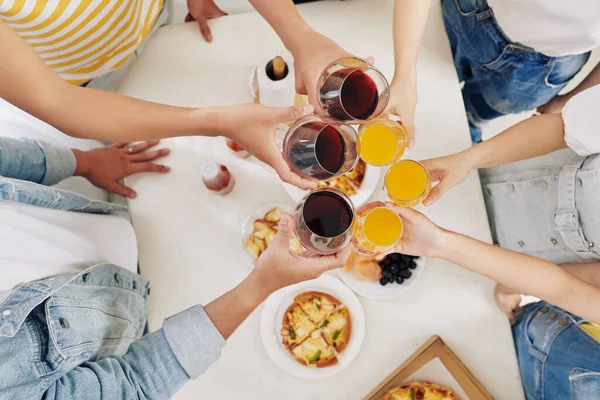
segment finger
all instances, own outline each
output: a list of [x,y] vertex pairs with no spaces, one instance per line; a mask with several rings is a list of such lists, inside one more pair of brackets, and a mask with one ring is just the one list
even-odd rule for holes
[[316,113],[320,114],[325,113],[320,103],[318,95],[317,82],[311,80],[307,84],[306,88],[309,104],[313,106]]
[[210,28],[209,29],[208,20],[204,17],[200,17],[202,18],[197,19],[197,21],[199,25],[200,31],[204,39],[209,43],[213,41],[213,40]]
[[374,202],[368,203],[359,208],[356,213],[360,215],[361,215],[374,208],[380,207],[384,207],[386,205],[382,202],[380,201],[376,201]]
[[107,147],[119,148],[123,148],[129,144],[128,142],[116,142]]
[[385,202],[386,206],[408,221],[410,221],[416,217],[422,215],[421,213],[409,207],[403,207],[399,206],[392,202]]
[[162,157],[164,157],[170,154],[171,150],[167,148],[154,151],[149,151],[130,155],[128,158],[131,162],[139,162],[152,161]]
[[138,195],[137,194],[134,190],[116,181],[112,181],[106,185],[105,189],[110,192],[127,198],[134,198]]
[[373,65],[374,63],[374,57],[372,56],[370,56],[365,59],[365,60],[368,64]]
[[406,126],[407,136],[407,147],[410,148],[414,148],[415,144],[415,139],[416,135],[415,132],[416,130],[413,124],[411,124]]
[[377,254],[375,258],[376,258],[377,261],[380,261],[384,259],[388,255],[396,252],[396,250],[397,249],[393,248]]
[[127,150],[129,154],[134,154],[142,152],[146,150],[159,144],[161,140],[150,140],[128,146]]
[[449,188],[447,184],[443,181],[440,183],[431,190],[428,196],[423,202],[424,206],[429,206],[433,204],[438,201],[441,197]]
[[166,173],[170,171],[170,167],[163,165],[156,164],[149,162],[141,162],[139,163],[132,163],[130,166],[130,174],[126,176],[128,176],[139,173],[149,172],[152,173]]
[[272,122],[276,124],[290,121],[294,121],[306,115],[312,114],[315,108],[310,105],[295,105],[293,106],[272,108],[273,112],[273,117]]
[[273,240],[272,244],[274,244],[276,248],[289,249],[289,243],[291,238],[292,232],[292,221],[291,216],[287,213],[281,213],[280,220],[277,232]]

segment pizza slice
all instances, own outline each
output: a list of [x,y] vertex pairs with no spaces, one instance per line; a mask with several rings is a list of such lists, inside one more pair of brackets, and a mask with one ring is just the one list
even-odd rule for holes
[[296,296],[295,301],[309,317],[312,322],[317,323],[322,321],[332,312],[341,306],[342,304],[339,300],[332,296],[321,292],[312,291],[310,292],[306,292]]
[[352,324],[350,314],[347,308],[341,308],[334,312],[330,315],[318,325],[328,343],[333,346],[338,353],[343,353],[349,343],[352,331]]
[[458,396],[450,389],[441,385],[435,383],[422,381],[415,381],[399,386],[393,388],[387,392],[383,399],[384,400],[460,400]]
[[287,310],[284,315],[281,333],[284,346],[289,350],[293,349],[296,346],[304,341],[316,329],[315,325],[304,312],[300,306],[294,303]]
[[313,332],[306,340],[292,349],[291,353],[298,362],[310,367],[322,368],[338,364],[338,360],[332,348],[327,343],[319,331],[318,330]]
[[356,189],[360,188],[361,185],[364,179],[365,174],[366,170],[366,165],[363,160],[359,160],[356,166],[351,170],[343,175],[346,179],[347,178]]

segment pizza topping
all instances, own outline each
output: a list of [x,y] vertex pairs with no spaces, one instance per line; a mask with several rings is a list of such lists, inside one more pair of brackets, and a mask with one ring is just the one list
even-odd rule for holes
[[332,340],[335,341],[339,336],[342,331],[342,329],[340,329],[335,331],[332,337]]
[[321,354],[321,350],[317,350],[312,356],[307,359],[308,362],[313,362],[317,360]]
[[322,321],[320,325],[321,329],[322,328],[326,327],[329,323],[329,320],[325,319],[327,320]]
[[290,326],[289,329],[289,335],[292,340],[295,340],[296,338],[296,333],[293,327]]
[[304,336],[306,334],[305,330],[302,327],[298,327],[295,333],[300,336]]
[[415,400],[415,390],[412,386],[410,389],[410,398],[411,400]]
[[320,337],[321,333],[318,329],[316,330],[311,333],[311,337],[312,339],[316,339]]
[[318,350],[320,349],[316,346],[310,343],[306,342],[302,345],[307,349],[312,350]]

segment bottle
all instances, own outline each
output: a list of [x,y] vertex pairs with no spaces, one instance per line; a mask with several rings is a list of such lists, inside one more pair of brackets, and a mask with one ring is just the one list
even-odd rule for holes
[[213,163],[206,163],[202,165],[202,180],[206,187],[212,192],[217,195],[223,196],[228,194],[232,191],[235,184],[235,179],[224,165]]
[[226,141],[228,148],[232,150],[236,156],[242,158],[246,158],[250,156],[250,154],[241,146],[232,140],[227,138]]

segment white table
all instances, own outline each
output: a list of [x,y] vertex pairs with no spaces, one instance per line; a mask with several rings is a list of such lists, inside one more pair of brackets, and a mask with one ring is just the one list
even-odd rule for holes
[[[360,298],[366,314],[367,330],[363,347],[354,362],[340,374],[322,381],[302,381],[280,370],[266,355],[259,334],[260,308],[251,315],[229,340],[220,360],[195,382],[189,383],[175,399],[306,399],[310,398],[359,399],[367,393],[432,335],[439,334],[497,399],[524,399],[508,321],[493,303],[491,281],[440,260],[428,260],[426,269],[418,284],[406,295],[390,302],[377,302]],[[229,154],[221,139],[181,138],[165,142],[174,150],[166,162],[173,168],[169,175],[142,176],[129,181],[140,195],[130,205],[138,237],[141,271],[152,283],[152,294],[149,301],[149,320],[151,330],[159,328],[164,318],[199,302],[207,303],[231,288],[248,274],[247,261],[241,250],[240,226],[252,209],[267,203],[292,203],[276,176]],[[247,80],[254,64],[284,47],[268,26],[256,13],[232,16],[210,21],[215,43],[207,44],[201,39],[196,23],[162,28],[152,39],[120,87],[120,92],[148,100],[186,106],[226,105],[251,101]],[[409,158],[424,159],[458,151],[470,145],[467,123],[438,3],[432,11],[419,59],[419,104],[416,117],[418,129],[417,148],[408,154]],[[391,0],[384,1],[317,3],[300,7],[302,14],[313,27],[337,41],[350,52],[362,56],[374,56],[378,67],[391,79],[393,71]],[[425,212],[439,225],[490,242],[490,233],[477,173],[473,173],[466,181]],[[232,195],[217,200],[210,198],[200,180],[200,165],[207,160],[216,160],[227,165],[238,180]],[[383,193],[375,193],[373,200],[384,199]]]

